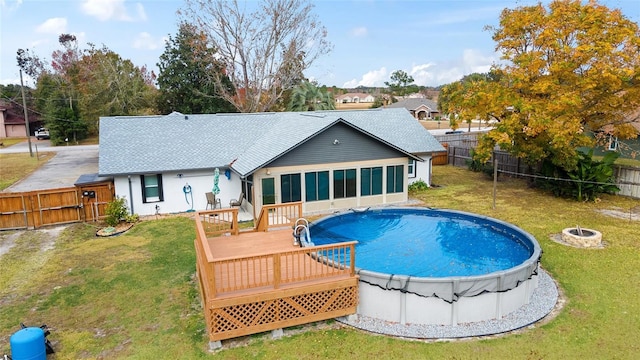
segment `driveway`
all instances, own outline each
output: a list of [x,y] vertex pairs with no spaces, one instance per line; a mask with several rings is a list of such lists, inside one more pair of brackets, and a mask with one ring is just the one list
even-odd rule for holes
[[[72,187],[79,177],[84,174],[93,174],[98,172],[98,145],[87,145],[51,146],[50,140],[36,140],[32,138],[31,144],[34,155],[40,152],[54,152],[57,154],[46,163],[38,168],[35,172],[4,190],[4,192],[18,192],[45,189],[67,187]],[[0,154],[5,153],[12,153],[29,152],[28,141],[4,148],[0,148]]]

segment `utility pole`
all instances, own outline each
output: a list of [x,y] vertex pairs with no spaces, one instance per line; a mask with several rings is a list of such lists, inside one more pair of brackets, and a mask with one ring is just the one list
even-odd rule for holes
[[30,129],[28,117],[28,112],[27,108],[25,95],[24,90],[23,79],[22,75],[22,71],[20,68],[20,73],[21,89],[23,104],[25,123],[28,142],[30,157],[33,157],[33,153],[30,135]]

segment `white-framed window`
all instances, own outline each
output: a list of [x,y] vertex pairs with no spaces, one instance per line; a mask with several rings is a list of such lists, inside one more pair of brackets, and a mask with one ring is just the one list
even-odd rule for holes
[[141,181],[142,197],[143,203],[156,202],[163,201],[162,174],[156,174],[154,175],[141,175]]
[[408,177],[411,178],[415,178],[416,176],[416,160],[414,159],[409,159],[408,162],[408,168],[407,166],[408,172]]
[[618,147],[618,138],[614,136],[610,135],[609,136],[608,150],[613,151],[617,151]]

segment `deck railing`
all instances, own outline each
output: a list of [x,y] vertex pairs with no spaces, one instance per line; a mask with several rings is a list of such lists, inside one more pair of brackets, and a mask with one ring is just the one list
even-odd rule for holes
[[298,218],[302,217],[302,202],[294,202],[290,203],[266,205],[262,207],[256,223],[256,231],[268,231],[269,229],[287,226],[292,226]]
[[238,220],[238,208],[230,208],[228,209],[220,209],[197,212],[198,221],[197,222],[201,224],[204,232],[205,238],[217,236],[223,234],[237,235],[239,233]]
[[288,251],[270,253],[252,256],[216,259],[212,263],[215,272],[214,287],[210,292],[218,296],[228,293],[260,288],[271,289],[278,289],[291,284],[336,277],[347,277],[355,275],[354,259],[356,242],[347,242],[339,244],[300,248]]

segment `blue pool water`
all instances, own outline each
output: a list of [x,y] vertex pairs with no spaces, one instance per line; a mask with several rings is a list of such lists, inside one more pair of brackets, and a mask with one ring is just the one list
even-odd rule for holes
[[512,226],[490,218],[460,212],[422,208],[390,208],[386,209],[349,212],[319,220],[310,226],[311,239],[315,245],[331,244],[347,241],[358,241],[356,248],[356,268],[390,274],[420,277],[442,277],[482,275],[511,268],[521,264],[532,256],[535,246]]

